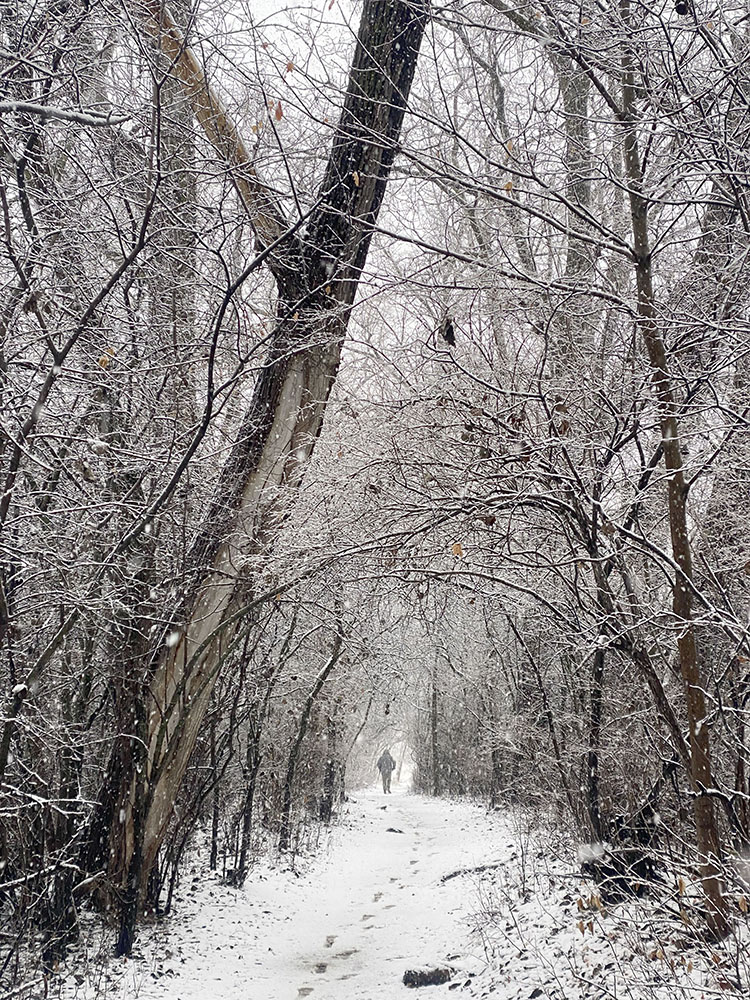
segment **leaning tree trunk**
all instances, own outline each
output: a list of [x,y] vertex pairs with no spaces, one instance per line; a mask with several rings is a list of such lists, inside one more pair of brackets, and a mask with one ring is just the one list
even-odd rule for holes
[[110,873],[127,886],[132,915],[132,894],[142,895],[161,843],[221,665],[214,639],[232,615],[242,561],[268,525],[267,500],[279,487],[298,485],[320,432],[329,394],[336,376],[344,334],[397,147],[427,15],[427,0],[409,4],[396,0],[365,0],[345,101],[316,206],[302,235],[288,222],[270,189],[258,177],[242,139],[205,79],[199,63],[159,0],[139,0],[135,5],[146,30],[158,40],[190,100],[194,114],[212,144],[233,169],[235,181],[279,290],[276,326],[267,357],[232,452],[220,476],[217,505],[208,514],[189,561],[197,583],[172,633],[176,640],[159,651],[150,688],[149,725],[142,795],[135,796],[135,775],[129,792],[108,817],[113,835],[124,843],[128,870]]

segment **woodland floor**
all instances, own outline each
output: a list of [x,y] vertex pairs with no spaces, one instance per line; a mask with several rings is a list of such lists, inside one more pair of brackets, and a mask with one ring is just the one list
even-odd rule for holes
[[[295,869],[259,863],[242,890],[232,889],[200,870],[182,880],[171,917],[143,930],[132,958],[100,964],[101,946],[92,933],[69,959],[66,971],[50,985],[49,995],[78,1000],[101,998],[164,1000],[388,1000],[411,996],[460,996],[513,1000],[597,998],[696,998],[741,994],[748,983],[741,937],[717,949],[700,944],[668,907],[653,900],[621,904],[607,912],[577,872],[574,858],[555,855],[547,837],[524,828],[511,814],[489,813],[473,804],[369,790],[355,794],[324,850]],[[406,970],[447,967],[455,971],[446,985],[409,989],[402,982]]]

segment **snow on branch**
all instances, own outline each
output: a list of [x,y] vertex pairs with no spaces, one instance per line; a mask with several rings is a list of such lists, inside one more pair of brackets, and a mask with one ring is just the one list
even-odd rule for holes
[[0,114],[19,113],[33,114],[43,118],[49,118],[63,121],[74,122],[82,125],[96,127],[117,125],[129,120],[129,116],[117,115],[110,112],[105,114],[94,111],[78,111],[19,101],[5,101],[0,103]]

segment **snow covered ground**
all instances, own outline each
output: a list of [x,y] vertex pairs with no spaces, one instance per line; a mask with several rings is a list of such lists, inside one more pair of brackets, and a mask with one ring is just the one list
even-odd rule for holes
[[[110,996],[178,1000],[292,1000],[306,996],[323,1000],[383,1000],[412,992],[402,985],[403,972],[417,966],[447,964],[467,974],[483,969],[481,945],[469,939],[466,922],[466,887],[460,877],[441,884],[441,877],[459,868],[480,865],[504,843],[501,826],[477,807],[403,794],[396,790],[390,796],[372,790],[354,795],[343,824],[333,830],[327,851],[297,874],[285,868],[256,868],[242,890],[233,890],[212,881],[184,887],[172,918],[140,936],[134,959],[113,964],[111,971],[119,981],[110,985]],[[69,984],[66,996],[103,996],[107,983],[100,981],[94,994],[89,983]]]
[[607,913],[590,887],[579,879],[572,858],[556,858],[506,813],[489,814],[477,805],[371,790],[355,795],[323,853],[295,871],[281,865],[255,867],[243,890],[232,889],[203,874],[182,882],[171,918],[143,930],[132,958],[109,962],[105,969],[86,961],[84,944],[69,958],[69,970],[49,992],[67,999],[156,1000],[391,1000],[416,994],[402,983],[406,970],[441,967],[455,970],[449,983],[416,991],[418,995],[458,995],[508,1000],[599,998],[698,998],[739,993],[743,971],[736,940],[717,950],[696,945],[685,926],[668,914],[659,918],[651,902],[624,904]]

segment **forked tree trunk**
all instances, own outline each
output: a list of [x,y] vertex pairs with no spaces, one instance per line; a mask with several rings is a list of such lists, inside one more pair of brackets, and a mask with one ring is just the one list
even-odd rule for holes
[[[396,150],[427,16],[427,0],[409,4],[396,0],[365,0],[347,91],[316,209],[311,214],[302,239],[286,221],[275,197],[254,171],[244,143],[168,13],[157,0],[133,0],[140,20],[168,57],[209,140],[233,170],[234,179],[279,288],[276,329],[249,408],[219,481],[218,500],[193,548],[189,566],[197,581],[181,620],[174,626],[172,644],[161,649],[151,684],[144,786],[137,795],[134,776],[129,791],[108,816],[113,837],[122,844],[128,870],[110,874],[142,895],[172,813],[173,806],[207,708],[220,664],[215,641],[232,609],[243,560],[267,525],[267,499],[280,487],[298,485],[320,432],[328,397],[337,372],[343,338]],[[128,945],[132,932],[121,939]]]

